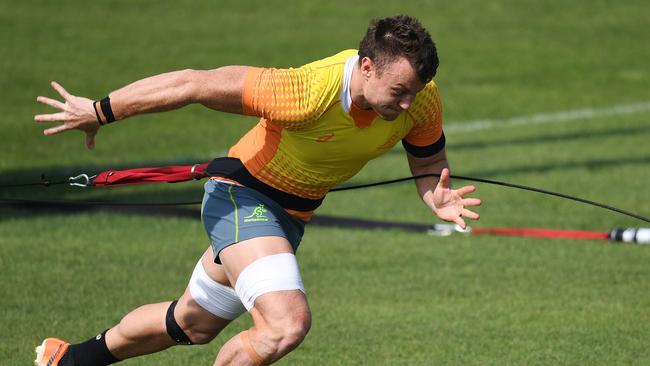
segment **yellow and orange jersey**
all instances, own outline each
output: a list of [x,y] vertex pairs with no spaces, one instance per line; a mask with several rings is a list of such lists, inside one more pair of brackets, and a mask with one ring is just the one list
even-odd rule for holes
[[[436,84],[432,81],[418,94],[409,109],[393,121],[383,120],[372,111],[361,110],[351,101],[349,87],[353,68],[358,59],[357,50],[346,50],[335,55],[294,69],[249,68],[243,92],[243,108],[245,114],[261,117],[260,122],[246,134],[230,150],[228,156],[240,159],[248,171],[257,179],[270,186],[293,195],[313,200],[322,199],[332,187],[352,177],[370,160],[390,150],[401,139],[407,149],[416,153],[420,149],[431,151],[430,146],[438,146],[438,152],[444,145],[444,136],[442,132],[441,106]],[[311,212],[293,213],[304,220],[311,216]]]

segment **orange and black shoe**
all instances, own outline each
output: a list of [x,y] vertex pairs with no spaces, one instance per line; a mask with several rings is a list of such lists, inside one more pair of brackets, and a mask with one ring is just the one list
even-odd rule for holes
[[70,344],[62,340],[55,338],[46,338],[41,345],[36,347],[36,353],[35,366],[58,366],[61,359],[67,351]]

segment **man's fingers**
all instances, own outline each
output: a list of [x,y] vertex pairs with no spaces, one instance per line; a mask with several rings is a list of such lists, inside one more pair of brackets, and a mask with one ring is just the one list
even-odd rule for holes
[[464,206],[480,206],[481,204],[482,203],[480,199],[476,198],[468,198],[463,200],[462,202]]
[[480,219],[480,215],[474,212],[467,209],[462,209],[462,217],[471,219],[476,220]]
[[65,100],[68,100],[70,96],[70,95],[60,84],[55,81],[53,81],[52,80],[51,85]]
[[68,130],[72,128],[63,124],[61,125],[44,130],[44,135],[49,136],[57,134]]
[[461,197],[473,192],[476,190],[475,186],[464,186],[460,188],[455,191],[461,196]]
[[63,121],[65,117],[65,113],[63,112],[59,112],[61,113],[46,114],[36,115],[34,118],[35,121],[42,122]]
[[446,168],[445,168],[441,171],[440,176],[439,182],[438,184],[443,188],[449,188],[449,182],[450,174],[448,169]]
[[39,96],[38,98],[37,96],[37,101],[43,104],[49,105],[49,106],[63,110],[65,109],[65,104],[60,102],[56,100],[41,96]]
[[467,225],[461,216],[460,216],[455,219],[454,218],[454,223],[458,225],[458,226],[462,228],[460,229],[464,229],[468,226]]

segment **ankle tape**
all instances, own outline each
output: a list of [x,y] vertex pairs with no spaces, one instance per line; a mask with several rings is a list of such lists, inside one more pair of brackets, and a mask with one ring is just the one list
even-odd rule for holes
[[239,334],[243,347],[244,351],[248,354],[249,358],[258,366],[262,366],[267,365],[262,358],[254,349],[250,341],[249,331],[247,330]]

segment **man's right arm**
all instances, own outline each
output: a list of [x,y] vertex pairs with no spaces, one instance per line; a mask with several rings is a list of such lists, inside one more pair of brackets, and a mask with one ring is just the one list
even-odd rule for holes
[[247,68],[243,66],[228,66],[205,71],[193,70],[183,70],[158,75],[143,79],[128,85],[109,94],[114,115],[118,119],[122,119],[139,114],[166,111],[176,109],[192,103],[199,103],[216,110],[233,113],[242,114],[242,95]]
[[[244,83],[248,67],[244,66],[228,66],[208,71],[184,70],[157,75],[134,82],[109,94],[112,112],[116,120],[124,119],[139,114],[166,111],[176,109],[192,103],[199,103],[216,110],[233,113],[243,113],[242,98]],[[68,130],[79,129],[86,133],[86,145],[90,148],[94,148],[94,138],[99,128],[94,101],[88,98],[71,95],[58,83],[53,82],[52,86],[63,98],[64,102],[41,96],[37,97],[38,102],[57,108],[61,112],[36,115],[35,120],[39,122],[61,122],[62,124],[45,130],[44,135],[54,135]]]

